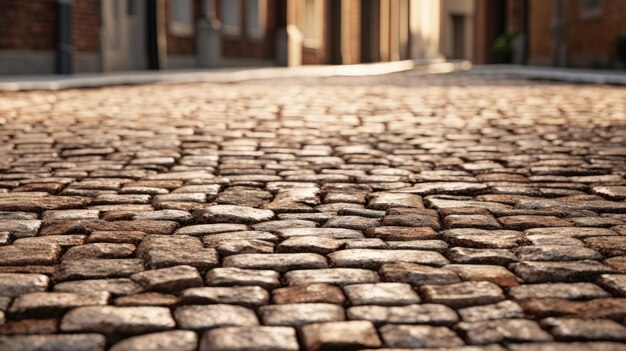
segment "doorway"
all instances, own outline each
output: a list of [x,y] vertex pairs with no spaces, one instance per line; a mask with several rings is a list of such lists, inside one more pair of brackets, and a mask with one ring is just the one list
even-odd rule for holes
[[142,70],[147,68],[146,41],[146,9],[144,0],[109,0],[101,2],[102,10],[103,33],[101,43],[101,52],[103,71],[115,71]]

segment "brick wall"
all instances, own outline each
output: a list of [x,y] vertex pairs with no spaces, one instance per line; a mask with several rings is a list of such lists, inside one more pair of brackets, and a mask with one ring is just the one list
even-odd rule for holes
[[531,64],[549,64],[551,61],[551,46],[550,41],[551,39],[550,24],[552,14],[551,3],[550,1],[540,0],[530,0],[529,5],[529,58],[528,62]]
[[80,0],[72,2],[72,39],[75,52],[87,52],[94,53],[99,52],[100,42],[99,36],[101,24],[100,14],[101,10],[100,5],[100,0]]
[[616,35],[626,35],[626,1],[620,0],[604,0],[601,16],[594,18],[584,19],[581,15],[579,0],[568,2],[567,15],[568,31],[567,29],[568,61],[570,65],[577,66],[607,66],[612,59],[612,49],[613,41]]
[[[243,58],[266,59],[270,59],[274,57],[274,52],[275,38],[277,26],[277,20],[276,16],[277,10],[277,1],[273,0],[268,0],[265,25],[266,30],[264,38],[252,38],[247,35],[248,31],[245,18],[247,12],[246,1],[241,1],[240,8],[240,22],[241,30],[239,36],[231,36],[223,35],[222,40],[222,53],[225,58]],[[224,1],[240,1],[242,0],[221,0]],[[220,3],[218,1],[218,14],[220,13],[219,9]]]
[[0,49],[9,50],[36,51],[55,51],[56,43],[57,7],[56,0],[2,0],[0,3]]
[[193,0],[194,33],[190,36],[178,36],[173,34],[169,28],[170,18],[170,5],[173,0],[169,0],[166,4],[167,32],[167,54],[184,55],[194,55],[196,43],[195,34],[195,24],[202,15],[202,0]]

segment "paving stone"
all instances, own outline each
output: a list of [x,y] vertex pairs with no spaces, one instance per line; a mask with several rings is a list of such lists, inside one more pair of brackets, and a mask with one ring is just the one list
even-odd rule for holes
[[427,285],[420,288],[421,295],[425,302],[434,303],[440,303],[455,308],[459,308],[477,305],[482,305],[495,303],[505,299],[501,288],[494,284],[489,282],[480,281],[478,282],[465,282],[447,285]]
[[59,281],[87,279],[112,278],[124,278],[136,273],[144,270],[143,261],[139,259],[86,259],[75,261],[64,261],[58,266],[58,270],[54,280]]
[[489,264],[506,266],[519,260],[509,249],[479,249],[459,247],[453,247],[448,252],[448,257],[451,262],[462,264]]
[[147,290],[151,290],[165,292],[176,292],[184,289],[203,285],[202,279],[196,268],[184,265],[170,267],[136,273],[130,276],[130,279],[139,284]]
[[[390,249],[401,250],[414,250],[435,251],[443,254],[448,251],[448,244],[442,240],[424,240],[402,241],[393,241],[386,243],[379,239],[365,239],[370,241],[373,243],[377,242],[381,242],[385,245],[372,245],[369,247],[362,247],[365,248],[387,248],[387,245]],[[346,244],[346,248],[360,248],[352,241],[348,241]]]
[[488,188],[488,186],[481,183],[459,182],[425,182],[421,183],[418,183],[409,188],[406,188],[395,190],[395,192],[399,192],[423,195],[442,194],[453,194],[457,195],[476,194]]
[[226,267],[232,267],[248,269],[271,269],[282,273],[290,270],[305,269],[328,268],[327,259],[320,255],[309,253],[281,253],[279,254],[242,254],[229,256],[224,259],[223,264]]
[[152,235],[145,238],[138,247],[136,256],[142,258],[150,268],[155,269],[181,265],[188,265],[196,268],[202,271],[215,267],[219,265],[219,259],[215,249],[209,248],[204,248],[202,242],[197,238],[185,236],[176,236]]
[[229,223],[252,224],[264,221],[270,220],[274,217],[274,213],[270,210],[258,209],[251,207],[231,205],[216,205],[210,207],[194,209],[193,214],[198,221],[206,223]]
[[409,227],[387,226],[380,226],[382,227],[370,228],[364,231],[366,237],[373,238],[378,238],[387,241],[402,241],[427,240],[440,239],[439,235],[431,227]]
[[75,209],[82,208],[90,203],[90,199],[81,197],[69,196],[45,196],[43,197],[30,197],[22,198],[12,197],[0,198],[0,211],[9,211],[42,212],[48,210]]
[[417,195],[412,194],[392,193],[386,192],[381,193],[373,193],[368,196],[368,208],[376,210],[386,210],[390,208],[399,207],[420,208],[424,208],[421,197]]
[[220,245],[225,242],[231,241],[235,239],[244,240],[258,240],[265,241],[270,243],[274,243],[280,240],[277,236],[268,232],[260,231],[240,231],[238,232],[228,232],[224,233],[207,235],[203,237],[203,241],[206,246],[213,247]]
[[79,293],[97,291],[102,291],[107,292],[114,296],[136,294],[144,291],[143,287],[127,278],[116,278],[112,279],[98,279],[82,280],[61,282],[54,285],[54,292],[66,292]]
[[483,344],[507,342],[532,342],[551,341],[553,336],[542,330],[540,326],[534,321],[523,319],[506,319],[504,320],[469,322],[462,322],[457,325],[458,329],[465,333],[465,339],[471,344]]
[[377,283],[375,284],[357,284],[344,286],[344,290],[352,306],[363,305],[380,305],[384,306],[405,305],[419,303],[420,299],[416,292],[413,290],[409,284],[397,283]]
[[0,266],[9,265],[54,265],[58,260],[61,253],[61,246],[54,244],[36,244],[27,243],[23,244],[17,244],[6,246],[0,246]]
[[511,287],[519,285],[519,279],[512,273],[504,267],[492,265],[473,265],[451,264],[444,267],[446,269],[456,273],[462,280],[469,281],[485,281],[490,282],[502,287]]
[[251,240],[242,240],[227,240],[214,242],[210,241],[206,242],[207,246],[215,248],[220,255],[224,256],[251,253],[274,253],[274,244],[266,241],[253,239]]
[[312,236],[324,237],[334,239],[356,239],[363,238],[363,234],[359,231],[351,229],[339,228],[289,228],[277,230],[277,234],[284,239],[288,239],[294,237],[314,237]]
[[376,348],[381,346],[381,342],[373,325],[367,321],[345,321],[341,322],[333,322],[317,323],[306,325],[302,328],[303,342],[307,351],[316,351],[336,349],[347,350],[358,350],[364,348],[371,347]]
[[418,264],[403,262],[383,264],[379,270],[380,275],[384,281],[393,282],[398,282],[407,283],[414,286],[429,285],[444,285],[462,282],[461,281],[460,277],[453,271],[443,268],[435,268]]
[[95,259],[120,258],[124,258],[131,257],[135,251],[135,245],[122,243],[91,243],[69,248],[62,257],[63,260],[72,260]]
[[42,220],[0,220],[0,232],[9,232],[13,237],[18,238],[29,237],[36,236],[42,224]]
[[25,244],[58,245],[63,249],[67,249],[76,246],[83,245],[86,240],[86,235],[49,235],[47,236],[27,237],[14,240],[13,244]]
[[462,308],[458,312],[464,322],[473,322],[489,320],[514,319],[519,318],[524,318],[524,314],[522,308],[513,301],[506,300],[495,304]]
[[235,304],[247,307],[254,307],[267,304],[269,300],[269,293],[264,289],[257,286],[237,286],[233,287],[197,287],[186,289],[181,293],[181,299],[183,304]]
[[376,283],[380,280],[378,274],[374,271],[362,269],[350,268],[331,268],[329,269],[303,270],[296,270],[288,272],[285,275],[286,280],[290,286],[311,284],[318,283],[323,283],[341,286],[349,284],[368,283]]
[[30,274],[8,273],[0,273],[0,296],[17,297],[28,293],[41,292],[46,291],[51,280],[45,275],[41,274]]
[[596,261],[588,260],[581,261],[561,262],[522,262],[514,264],[514,273],[521,278],[527,283],[566,282],[583,281],[591,281],[603,274],[612,272],[611,268]]
[[523,230],[540,227],[565,227],[572,226],[572,223],[554,216],[506,216],[498,218],[498,220],[506,229],[517,230]]
[[626,274],[602,274],[598,280],[598,284],[617,296],[626,296]]
[[329,254],[328,257],[331,263],[338,267],[360,268],[375,269],[386,263],[401,262],[415,263],[436,266],[441,266],[449,263],[442,255],[436,252],[413,250],[386,250],[364,249],[345,249]]
[[529,229],[524,231],[526,235],[530,236],[531,235],[543,234],[553,236],[568,236],[579,239],[591,237],[606,236],[613,236],[617,234],[617,233],[609,229],[603,228],[595,228],[573,227],[559,227],[555,228],[537,228]]
[[459,319],[455,311],[446,306],[437,304],[415,304],[403,306],[356,306],[348,308],[347,313],[348,320],[368,320],[377,325],[388,324],[419,324],[450,325],[456,323]]
[[317,237],[299,236],[289,238],[283,241],[276,247],[276,251],[282,253],[288,253],[309,252],[324,255],[342,248],[345,246],[345,241],[326,237]]
[[447,228],[468,228],[491,229],[500,229],[502,226],[493,216],[489,215],[449,215],[444,218],[443,224]]
[[576,210],[590,210],[598,212],[619,213],[626,213],[626,203],[601,200],[581,201],[569,201],[544,199],[538,200],[528,200],[520,200],[516,206],[520,208],[531,209],[543,209],[557,207],[566,208]]
[[305,304],[287,304],[263,306],[259,308],[259,315],[264,325],[281,326],[290,326],[299,327],[306,324],[334,321],[344,321],[345,315],[343,308],[335,304],[319,303],[307,303]]
[[122,232],[114,231],[94,231],[86,240],[87,242],[92,243],[100,242],[107,243],[127,243],[131,244],[138,245],[146,235],[146,233],[139,231],[126,231]]
[[53,334],[58,333],[58,321],[55,319],[20,319],[22,320],[8,321],[3,324],[0,324],[0,335],[12,335],[35,334]]
[[200,351],[244,351],[248,350],[269,351],[298,351],[299,347],[294,328],[284,327],[280,327],[258,326],[259,327],[231,327],[219,328],[210,330],[203,334],[200,344]]
[[214,224],[209,224],[193,225],[180,228],[176,230],[174,234],[178,235],[201,236],[215,234],[230,232],[244,231],[248,229],[247,225],[243,224],[218,223]]
[[234,326],[254,326],[258,325],[258,320],[254,311],[244,307],[225,304],[215,304],[211,305],[191,305],[178,307],[174,312],[174,316],[180,328],[198,330]]
[[169,307],[179,304],[179,299],[174,295],[163,294],[161,293],[148,292],[146,293],[138,293],[130,295],[125,296],[121,296],[115,299],[114,304],[121,307],[144,306],[158,306]]
[[380,224],[380,220],[376,218],[371,218],[356,216],[338,216],[330,219],[324,224],[323,228],[342,228],[358,230],[364,230],[371,227],[375,227]]
[[162,307],[124,307],[102,306],[91,306],[87,307],[79,307],[68,312],[63,318],[61,324],[61,330],[65,332],[88,331],[93,331],[101,333],[112,333],[137,334],[170,329],[174,328],[176,324],[171,315],[169,309]]
[[14,301],[9,310],[12,315],[16,315],[24,317],[52,316],[61,314],[66,311],[73,308],[85,306],[102,305],[106,305],[110,297],[109,292],[91,292],[77,293],[55,292],[35,292],[18,296]]
[[450,245],[455,246],[474,248],[503,249],[507,249],[514,248],[520,245],[524,242],[524,237],[521,232],[504,230],[491,230],[493,231],[478,229],[461,228],[457,229],[452,229],[441,232],[444,238]]
[[198,336],[192,331],[175,330],[173,331],[169,331],[154,333],[131,337],[115,343],[109,350],[114,351],[192,351],[196,350],[198,343]]
[[337,304],[341,305],[345,302],[345,298],[341,289],[337,287],[328,284],[316,283],[318,284],[299,285],[275,289],[272,293],[272,302],[275,304],[287,304],[310,303],[322,303]]
[[96,351],[105,350],[106,339],[103,335],[97,334],[86,334],[43,335],[27,335],[5,336],[0,336],[0,349],[4,350],[21,351],[40,351],[53,350],[76,351]]
[[606,198],[610,200],[622,200],[626,199],[626,186],[591,186],[591,192],[597,194]]
[[558,316],[586,319],[611,319],[620,321],[626,318],[626,299],[620,298],[601,298],[585,301],[573,301],[562,299],[549,298],[545,299],[533,299],[523,300],[518,303],[524,310],[526,314],[537,318],[554,317],[560,317]]
[[549,329],[552,334],[560,340],[589,340],[622,341],[626,340],[626,327],[620,324],[610,320],[595,320],[581,319],[559,318],[548,318],[541,321],[541,325]]
[[541,246],[584,246],[584,241],[571,237],[560,235],[535,234],[526,236],[526,240],[528,240],[532,245]]
[[255,230],[263,231],[274,232],[281,229],[294,228],[313,228],[317,226],[316,222],[308,220],[298,219],[281,219],[279,220],[267,221],[254,224],[252,227]]
[[226,268],[215,268],[207,272],[206,277],[206,281],[207,285],[216,286],[259,286],[265,289],[270,290],[280,286],[279,275],[276,271],[268,270],[257,270],[228,267]]
[[437,217],[427,215],[423,215],[408,213],[404,214],[396,214],[388,215],[383,218],[382,224],[386,226],[392,226],[415,227],[429,227],[435,230],[439,230],[441,227]]
[[582,300],[607,297],[611,297],[608,293],[598,286],[591,283],[548,283],[544,284],[526,284],[513,287],[509,290],[509,294],[513,299],[520,300],[534,298],[555,298],[573,300]]
[[446,327],[423,326],[413,325],[386,325],[380,328],[380,332],[384,341],[385,345],[389,347],[406,348],[443,347],[464,346],[464,342],[451,330]]
[[585,247],[573,246],[569,245],[565,246],[555,245],[542,245],[540,246],[526,246],[515,249],[514,251],[520,260],[529,261],[565,261],[588,260],[595,260],[603,258],[597,251]]
[[613,237],[594,237],[583,239],[584,243],[589,247],[599,252],[605,256],[621,256],[626,255],[626,237],[622,236],[615,236]]
[[555,351],[567,349],[569,351],[622,351],[626,350],[626,346],[623,343],[609,342],[546,342],[544,343],[534,343],[512,344],[508,346],[512,351]]

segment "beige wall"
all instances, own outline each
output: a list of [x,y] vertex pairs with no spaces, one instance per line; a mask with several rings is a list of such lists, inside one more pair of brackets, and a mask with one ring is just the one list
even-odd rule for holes
[[442,45],[442,51],[445,57],[451,57],[454,49],[453,26],[452,15],[461,15],[465,17],[464,27],[465,35],[465,41],[464,46],[465,50],[463,58],[469,60],[473,57],[473,36],[474,4],[474,0],[443,0],[442,21],[443,25],[442,32],[443,30],[442,36],[443,40]]
[[434,59],[444,57],[440,49],[441,43],[441,1],[433,0],[411,0],[410,5],[411,56],[414,59]]
[[452,15],[461,15],[465,17],[464,27],[465,37],[463,59],[472,59],[473,51],[474,9],[474,0],[411,0],[410,5],[411,56],[414,59],[427,59],[448,58],[452,57],[454,50],[454,37]]

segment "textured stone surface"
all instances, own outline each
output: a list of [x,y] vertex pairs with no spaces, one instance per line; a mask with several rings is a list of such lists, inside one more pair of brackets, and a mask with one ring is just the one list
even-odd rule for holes
[[433,75],[421,68],[380,76],[253,80],[229,84],[206,83],[126,86],[50,91],[0,92],[0,349],[37,350],[284,350],[348,350],[353,349],[482,351],[625,350],[626,290],[626,153],[623,90],[618,87],[530,81],[458,71]]
[[114,351],[165,351],[167,350],[192,351],[197,349],[198,339],[197,335],[193,332],[180,330],[176,330],[142,335],[128,338],[114,344],[109,350]]
[[197,330],[233,326],[253,326],[258,325],[258,320],[253,310],[244,307],[225,304],[215,304],[211,305],[191,305],[178,307],[173,313],[179,327],[186,329],[192,329]]
[[259,327],[229,327],[210,330],[203,334],[200,344],[199,350],[204,351],[244,351],[248,350],[271,351],[296,351],[300,349],[296,338],[296,334],[294,328],[284,327],[275,327],[261,326]]
[[424,348],[451,347],[464,345],[464,342],[451,330],[445,327],[422,326],[408,325],[387,325],[379,328],[386,346],[397,348]]
[[309,324],[302,328],[304,343],[306,350],[317,351],[334,349],[349,350],[356,350],[370,347],[375,348],[381,346],[381,342],[372,323],[367,321],[347,321],[343,322],[333,322]]
[[89,331],[104,333],[136,334],[169,329],[174,328],[176,324],[170,313],[169,309],[161,307],[123,307],[101,306],[91,306],[89,307],[80,307],[72,310],[65,314],[62,320],[61,326],[61,330],[66,332]]

